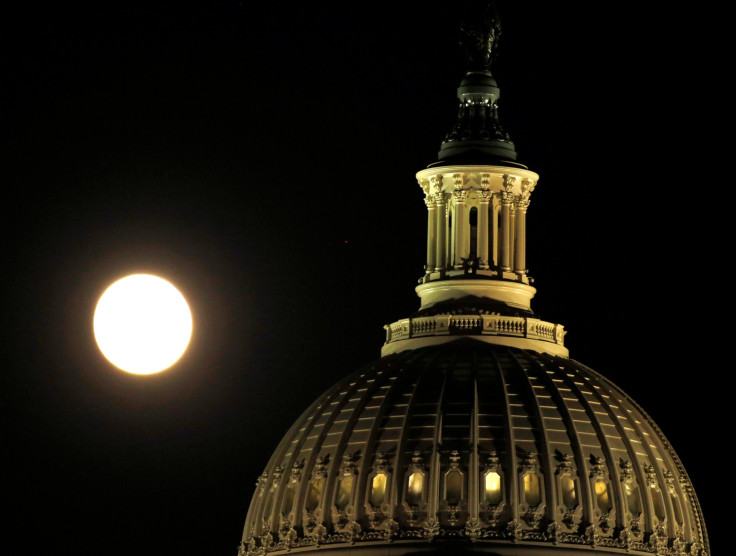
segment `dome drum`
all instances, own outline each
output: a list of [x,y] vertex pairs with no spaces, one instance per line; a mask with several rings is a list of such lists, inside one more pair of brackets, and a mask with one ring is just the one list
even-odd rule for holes
[[553,355],[466,340],[389,355],[332,388],[302,416],[280,444],[259,482],[248,514],[241,553],[264,554],[320,546],[354,552],[386,543],[424,546],[427,541],[461,541],[476,551],[492,551],[499,556],[528,543],[540,550],[563,546],[589,546],[601,551],[676,555],[701,554],[703,539],[700,511],[683,468],[657,427],[628,397],[603,377],[574,361]]

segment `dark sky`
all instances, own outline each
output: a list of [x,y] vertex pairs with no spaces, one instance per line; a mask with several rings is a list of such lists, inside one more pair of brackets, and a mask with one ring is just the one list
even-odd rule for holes
[[[288,8],[280,3],[188,2],[162,7],[105,1],[92,8],[31,5],[4,16],[3,127],[5,131],[3,207],[5,349],[2,403],[10,534],[28,547],[24,553],[139,555],[235,554],[255,481],[281,436],[314,398],[347,373],[379,356],[384,324],[408,316],[419,307],[413,289],[422,271],[427,214],[413,174],[435,160],[443,136],[452,122],[462,65],[456,31],[460,11],[447,3],[437,12],[418,2],[329,3]],[[727,374],[728,334],[719,332],[726,278],[718,252],[731,237],[715,226],[719,197],[706,191],[722,181],[709,167],[711,122],[702,116],[711,82],[692,34],[705,33],[690,14],[655,11],[628,14],[608,3],[501,2],[504,32],[494,73],[502,89],[500,116],[523,162],[542,176],[528,215],[528,264],[539,292],[532,306],[543,319],[566,325],[571,356],[610,377],[645,408],[669,437],[692,477],[717,547],[719,468],[714,466],[724,445],[710,442],[726,412],[718,403],[718,382]],[[112,280],[137,271],[158,274],[174,282],[191,302],[196,330],[187,355],[167,373],[146,377],[127,375],[109,366],[95,346],[90,323],[97,298]]]

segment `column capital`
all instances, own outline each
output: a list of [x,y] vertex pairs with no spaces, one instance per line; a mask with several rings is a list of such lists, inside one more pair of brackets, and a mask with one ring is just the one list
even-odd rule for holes
[[516,209],[521,211],[526,212],[528,208],[530,203],[530,199],[523,196],[519,196],[515,201],[515,205]]
[[478,191],[478,198],[480,203],[485,204],[489,203],[491,200],[493,196],[492,192],[486,189],[481,189],[483,190]]
[[429,210],[436,208],[437,202],[437,200],[435,196],[431,194],[427,194],[427,195],[424,200],[425,204]]
[[418,180],[418,182],[425,195],[428,195],[430,190],[430,180],[426,179],[427,178],[423,178]]
[[469,191],[460,189],[456,189],[452,194],[453,194],[453,198],[455,203],[465,203],[467,196],[468,192]]

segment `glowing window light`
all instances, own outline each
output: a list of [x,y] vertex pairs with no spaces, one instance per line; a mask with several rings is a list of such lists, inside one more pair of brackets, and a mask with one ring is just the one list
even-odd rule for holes
[[341,479],[337,494],[335,500],[335,506],[339,509],[344,509],[350,502],[352,495],[354,476],[351,474],[346,474]]
[[324,480],[320,478],[321,479],[315,479],[310,482],[308,489],[305,507],[307,511],[311,512],[316,509],[320,502],[321,496]]
[[496,505],[500,503],[502,499],[501,480],[501,476],[496,472],[488,472],[485,476],[484,500],[486,504],[492,505]]
[[381,473],[373,476],[369,501],[372,506],[379,506],[384,503],[387,483],[387,476]]
[[576,487],[576,483],[569,475],[565,475],[560,478],[563,503],[566,508],[570,510],[574,510],[578,504]]
[[628,508],[633,515],[637,515],[641,514],[641,500],[639,492],[637,486],[630,481],[627,481],[624,485],[624,490],[626,495]]
[[527,473],[524,477],[524,491],[526,503],[531,507],[537,507],[541,502],[541,492],[540,479],[538,475],[531,473]]
[[409,505],[413,506],[417,506],[421,504],[423,491],[424,479],[424,474],[419,472],[414,472],[409,476],[406,500]]
[[594,484],[594,489],[597,503],[598,507],[602,512],[607,513],[611,512],[612,506],[607,483],[601,479],[597,479]]

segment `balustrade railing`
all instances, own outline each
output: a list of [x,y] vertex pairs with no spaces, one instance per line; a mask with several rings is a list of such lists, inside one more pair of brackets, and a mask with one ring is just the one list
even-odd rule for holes
[[508,336],[540,340],[564,346],[564,326],[533,318],[496,315],[436,315],[432,316],[403,319],[385,326],[386,332],[386,344],[406,339],[440,335],[491,335]]

